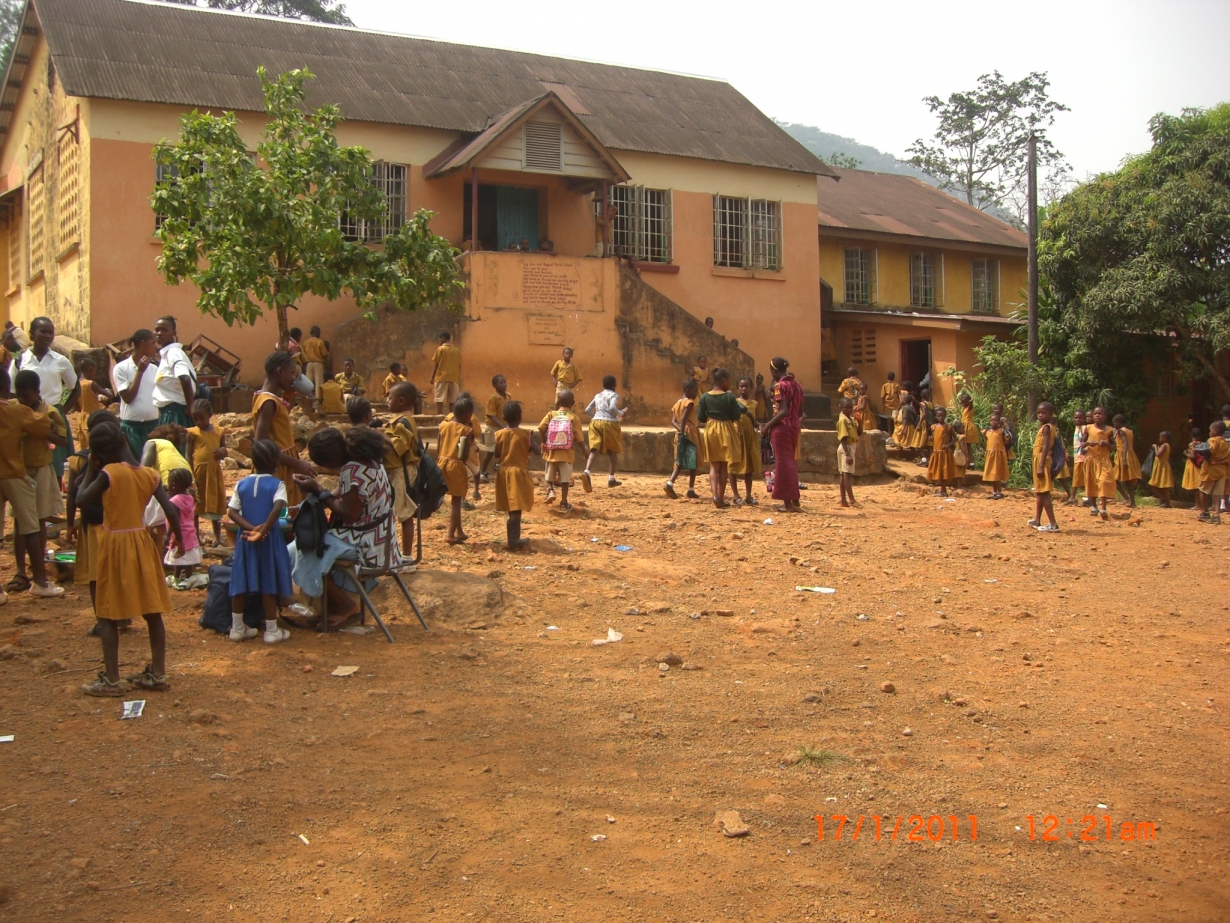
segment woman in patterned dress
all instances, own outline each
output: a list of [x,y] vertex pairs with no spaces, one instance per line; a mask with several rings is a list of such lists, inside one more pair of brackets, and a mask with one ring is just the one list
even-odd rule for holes
[[773,390],[774,414],[761,428],[761,435],[768,434],[771,441],[775,462],[772,496],[783,504],[777,510],[784,512],[800,512],[800,490],[796,454],[801,432],[803,392],[793,375],[787,371],[789,363],[782,357],[771,359],[771,372],[774,382]]

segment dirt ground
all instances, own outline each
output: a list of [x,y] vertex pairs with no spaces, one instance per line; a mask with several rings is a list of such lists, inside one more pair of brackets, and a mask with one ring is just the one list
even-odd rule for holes
[[[13,595],[0,618],[0,732],[15,738],[0,745],[0,921],[513,921],[564,920],[767,921],[1106,920],[1224,921],[1230,916],[1227,682],[1230,677],[1230,527],[1199,525],[1190,511],[1144,508],[1139,524],[1064,510],[1058,536],[1027,529],[1033,503],[1023,493],[992,503],[980,489],[947,503],[903,482],[856,488],[862,509],[841,513],[834,486],[811,485],[800,516],[665,499],[658,478],[633,478],[608,491],[603,477],[568,517],[541,505],[526,517],[531,552],[506,554],[493,494],[467,517],[470,545],[448,549],[438,516],[427,527],[427,565],[411,584],[429,616],[427,633],[384,587],[378,593],[397,639],[299,631],[283,646],[233,642],[196,626],[204,592],[176,593],[168,630],[172,691],[148,694],[143,717],[120,721],[121,702],[83,697],[77,688],[101,666],[87,594],[76,588],[55,602]],[[122,637],[122,663],[140,670],[147,648],[143,628]],[[727,810],[730,818],[729,838],[713,822]],[[0,581],[13,573],[8,552],[0,560]],[[597,647],[613,628],[623,639]]]

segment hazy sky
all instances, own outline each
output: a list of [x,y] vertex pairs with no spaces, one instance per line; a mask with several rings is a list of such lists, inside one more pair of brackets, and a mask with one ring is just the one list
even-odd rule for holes
[[1077,176],[1114,168],[1125,155],[1148,148],[1147,121],[1154,113],[1230,101],[1230,0],[1113,0],[1051,0],[840,3],[752,0],[693,3],[679,0],[541,3],[476,0],[454,5],[424,4],[402,0],[349,0],[346,8],[358,27],[726,79],[771,117],[814,125],[901,156],[914,138],[930,136],[935,124],[921,97],[972,88],[980,75],[996,69],[1015,80],[1034,70],[1049,72],[1053,98],[1071,107],[1058,118],[1051,137],[1068,157]]

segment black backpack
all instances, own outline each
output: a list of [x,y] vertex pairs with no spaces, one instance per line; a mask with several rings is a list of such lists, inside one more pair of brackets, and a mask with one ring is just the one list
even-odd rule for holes
[[[209,581],[205,603],[198,621],[200,627],[210,629],[223,634],[229,633],[232,625],[232,598],[230,592],[230,580],[232,569],[233,557],[229,557],[221,564],[215,564],[208,568]],[[244,622],[247,627],[264,629],[265,617],[261,594],[256,593],[247,595],[244,608]]]
[[[94,526],[103,525],[104,515],[102,501],[100,500],[92,504],[78,505],[77,509],[83,523]],[[85,448],[73,453],[78,457],[83,458],[88,466],[90,454],[89,449]]]
[[[447,486],[443,475],[436,462],[427,452],[420,439],[420,460],[417,477],[414,483],[408,487],[408,494],[418,507],[418,518],[426,519],[439,509],[447,492]],[[403,467],[403,477],[409,478]]]
[[315,553],[318,558],[323,557],[325,549],[325,536],[329,527],[329,519],[326,506],[317,494],[308,494],[303,500],[294,521],[292,530],[297,549],[302,554]]

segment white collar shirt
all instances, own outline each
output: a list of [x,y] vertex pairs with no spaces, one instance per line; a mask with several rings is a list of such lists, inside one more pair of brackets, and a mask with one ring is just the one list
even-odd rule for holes
[[[159,414],[154,402],[155,383],[154,378],[155,369],[151,365],[142,376],[137,395],[132,402],[120,401],[120,419],[132,422],[147,422],[159,419]],[[137,366],[134,360],[130,357],[116,364],[112,373],[112,383],[117,394],[128,389],[137,376]]]
[[161,408],[171,404],[187,405],[186,399],[179,377],[185,375],[195,379],[195,374],[185,352],[180,343],[169,343],[161,349],[159,364],[154,375],[154,406]]
[[78,377],[69,359],[50,348],[40,361],[35,355],[32,348],[24,351],[19,361],[18,370],[33,370],[40,376],[40,391],[42,399],[49,405],[59,407],[76,386]]

